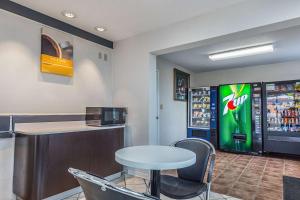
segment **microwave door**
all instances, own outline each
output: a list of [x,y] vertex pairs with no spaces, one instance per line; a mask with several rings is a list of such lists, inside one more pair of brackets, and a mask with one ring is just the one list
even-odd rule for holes
[[109,109],[104,109],[102,115],[103,113],[102,124],[103,125],[108,125],[117,124],[119,120],[119,109],[113,108],[107,108]]
[[113,118],[113,113],[114,113],[112,109],[104,109],[102,115],[102,125],[109,125],[114,123]]

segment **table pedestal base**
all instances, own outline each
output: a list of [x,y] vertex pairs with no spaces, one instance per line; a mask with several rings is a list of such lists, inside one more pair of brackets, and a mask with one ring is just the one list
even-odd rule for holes
[[160,198],[160,171],[158,170],[151,170],[151,195],[156,197]]

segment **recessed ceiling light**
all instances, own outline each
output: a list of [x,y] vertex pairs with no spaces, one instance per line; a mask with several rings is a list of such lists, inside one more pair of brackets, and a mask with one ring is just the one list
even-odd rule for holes
[[96,30],[99,32],[103,32],[106,31],[106,28],[101,26],[100,28],[100,26],[96,26],[95,29]]
[[272,52],[274,51],[274,47],[273,44],[265,44],[267,45],[252,46],[244,48],[237,49],[221,52],[216,53],[212,54],[209,55],[209,59],[213,60],[214,61],[228,59],[242,57],[247,56],[260,54]]
[[76,18],[76,14],[70,11],[63,11],[62,14],[64,16],[71,19]]

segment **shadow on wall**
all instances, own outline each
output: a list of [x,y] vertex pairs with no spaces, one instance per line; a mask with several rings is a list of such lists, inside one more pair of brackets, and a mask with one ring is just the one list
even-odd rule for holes
[[126,126],[125,131],[124,139],[125,137],[124,146],[126,147],[133,146],[133,141],[132,132],[132,128],[130,126]]
[[77,67],[74,68],[74,76],[77,73],[81,75],[80,77],[84,82],[82,83],[88,83],[87,80],[89,80],[89,82],[93,82],[93,80],[97,80],[101,81],[101,85],[104,85],[105,83],[104,79],[103,74],[107,74],[104,72],[111,67],[105,66],[103,66],[103,64],[98,62],[97,64],[97,61],[90,58],[84,58],[86,59],[81,59],[81,60],[77,62]]
[[58,84],[67,85],[73,85],[73,79],[74,77],[61,76],[53,74],[49,74],[40,72],[38,76],[38,80],[42,82],[46,82]]

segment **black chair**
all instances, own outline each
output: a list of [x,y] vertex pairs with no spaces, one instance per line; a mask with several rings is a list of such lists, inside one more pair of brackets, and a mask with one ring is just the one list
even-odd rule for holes
[[[177,199],[187,199],[199,196],[206,192],[205,198],[208,200],[209,196],[215,159],[215,150],[212,144],[205,140],[196,138],[192,138],[176,142],[173,146],[186,149],[193,151],[196,155],[196,163],[189,167],[177,170],[178,177],[166,175],[161,175],[161,185],[160,190],[162,194],[170,198]],[[206,182],[204,181],[206,170],[209,164],[208,174]]]
[[71,168],[68,169],[69,173],[70,173],[76,178],[83,190],[86,200],[120,200],[158,200],[158,198],[153,197],[149,195],[145,194],[138,193],[124,188],[119,187],[112,183],[102,178],[94,176],[83,171]]

